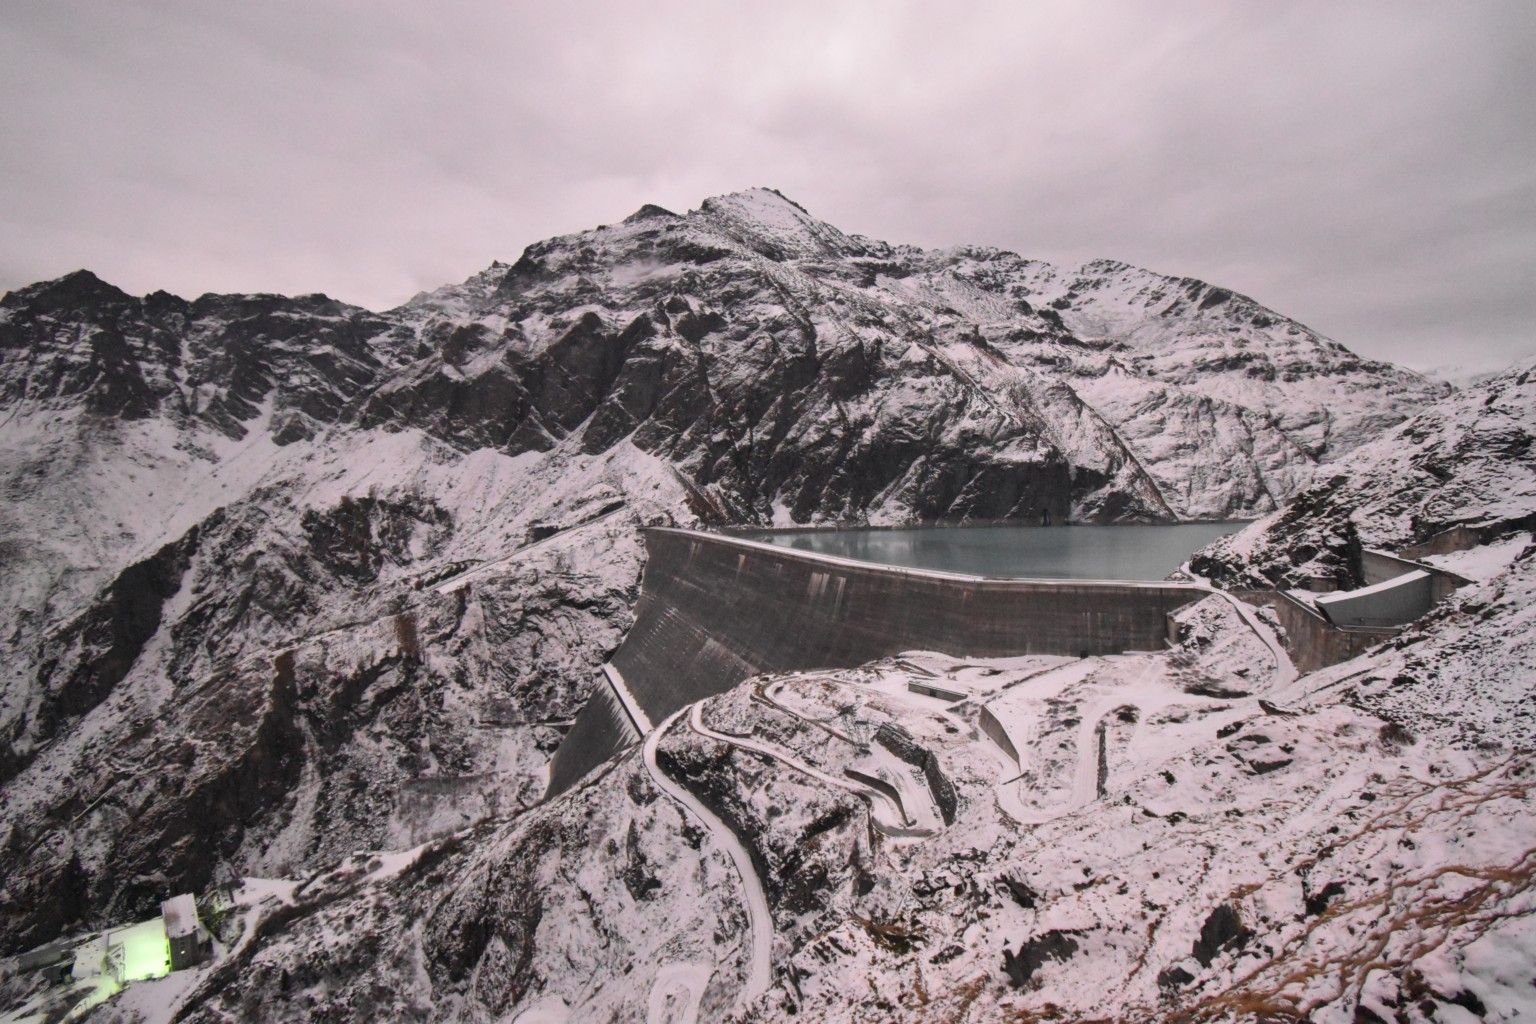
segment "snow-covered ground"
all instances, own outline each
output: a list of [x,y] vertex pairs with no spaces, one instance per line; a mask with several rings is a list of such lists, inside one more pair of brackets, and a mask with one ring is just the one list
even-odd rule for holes
[[[410,1007],[432,1019],[773,1019],[790,1013],[814,1020],[1053,1019],[1219,1020],[1514,1019],[1536,1011],[1529,767],[1536,563],[1529,553],[1486,582],[1472,585],[1397,643],[1310,676],[1284,672],[1266,638],[1218,594],[1180,612],[1184,641],[1172,651],[1089,659],[960,659],[916,651],[857,669],[760,678],[670,717],[643,744],[564,796],[527,814],[434,842],[387,871],[360,866],[305,885],[309,909],[194,993],[191,1020],[214,1020],[258,999],[267,1020]],[[872,749],[930,760],[937,826],[927,835],[889,835],[873,826],[883,809],[844,782]],[[1002,721],[1011,753],[983,719]],[[949,702],[924,690],[967,694]]]

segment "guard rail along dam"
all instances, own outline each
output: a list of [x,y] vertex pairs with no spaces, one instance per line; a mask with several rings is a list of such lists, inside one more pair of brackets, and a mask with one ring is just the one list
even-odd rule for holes
[[861,562],[729,536],[668,528],[646,530],[647,561],[635,623],[603,672],[606,678],[577,717],[554,759],[548,792],[559,793],[681,707],[729,689],[748,677],[768,672],[851,667],[908,650],[923,649],[957,656],[996,657],[1029,654],[1092,655],[1163,649],[1169,636],[1169,613],[1213,592],[1196,583],[994,578]]

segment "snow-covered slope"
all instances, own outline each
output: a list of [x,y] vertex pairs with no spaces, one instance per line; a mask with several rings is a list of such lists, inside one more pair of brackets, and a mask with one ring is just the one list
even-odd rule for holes
[[[660,522],[1121,518],[1251,515],[1271,510],[1333,458],[1443,390],[1408,373],[1365,361],[1244,299],[1115,264],[1063,270],[993,250],[925,251],[845,234],[768,189],[715,198],[685,216],[647,206],[620,223],[532,245],[518,258],[379,314],[317,296],[129,296],[83,271],[0,298],[0,950],[16,950],[82,926],[143,916],[167,893],[246,876],[316,872],[354,849],[401,849],[467,825],[500,834],[543,786],[549,754],[627,624],[640,568],[636,526]],[[603,861],[596,848],[571,877],[574,893]],[[492,848],[465,840],[465,855],[493,862]],[[564,849],[564,832],[535,842]]]
[[[1187,640],[1171,652],[1089,659],[1031,658],[976,663],[917,652],[854,670],[756,679],[671,719],[657,734],[569,793],[520,815],[431,842],[399,871],[361,855],[306,884],[227,960],[184,985],[175,1002],[183,1020],[772,1020],[1346,1021],[1516,1020],[1536,1011],[1536,855],[1531,848],[1531,681],[1536,678],[1536,547],[1495,579],[1463,594],[1395,645],[1300,680],[1276,659],[1268,632],[1216,596],[1183,612]],[[970,693],[953,703],[913,693],[911,684]],[[858,781],[875,773],[892,781],[884,795]]]
[[[1316,463],[1339,457],[1402,419],[1408,395],[1419,401],[1448,391],[1400,368],[1359,358],[1337,343],[1238,294],[1193,279],[1168,277],[1115,261],[1098,260],[1072,271],[992,250],[961,249],[934,255],[928,272],[901,285],[929,290],[983,323],[988,338],[1014,362],[1038,366],[1062,378],[1111,423],[1157,481],[1172,505],[1187,514],[1224,515],[1276,506],[1309,481]],[[1061,329],[1042,336],[1008,323],[1010,308],[999,299],[1021,302],[1060,319]]]
[[[1346,508],[1371,543],[1402,543],[1468,527],[1478,542],[1454,556],[1477,579],[1388,645],[1299,678],[1280,652],[1272,626],[1220,594],[1180,612],[1183,642],[1169,652],[1088,659],[1032,658],[984,662],[913,653],[853,670],[754,679],[675,718],[648,742],[649,761],[633,751],[575,790],[500,828],[433,845],[435,867],[346,891],[318,888],[302,916],[191,992],[187,1019],[218,1020],[257,1004],[273,1020],[411,1010],[427,1018],[572,1020],[587,1016],[663,1021],[667,999],[716,1020],[744,999],[744,1021],[796,1016],[816,1020],[1514,1021],[1536,1012],[1536,856],[1530,834],[1536,666],[1536,489],[1530,488],[1531,367],[1519,367],[1422,415],[1348,462],[1351,478],[1253,527],[1241,549],[1255,568],[1293,542],[1292,565]],[[387,953],[368,961],[330,956],[338,933]],[[766,992],[751,983],[749,967],[768,945],[772,964]],[[522,858],[527,843],[554,834],[581,837]],[[958,702],[925,697],[912,686],[969,694]],[[874,772],[892,783],[882,792],[857,783]],[[728,855],[744,843],[754,878]],[[770,939],[752,932],[762,914],[773,923]],[[577,897],[559,879],[585,878]]]
[[[1447,540],[1446,550],[1476,541],[1480,547],[1505,537],[1510,559],[1523,536],[1536,528],[1536,363],[1526,362],[1447,398],[1329,467],[1313,487],[1298,494],[1288,507],[1215,544],[1194,563],[1201,573],[1227,581],[1296,584],[1315,578],[1336,580],[1346,588],[1359,584],[1359,548],[1434,550],[1437,537]],[[1448,553],[1440,558],[1445,567],[1479,579],[1501,565],[1497,558],[1484,569],[1485,556],[1457,557]],[[1458,531],[1466,537],[1460,542],[1449,536]]]

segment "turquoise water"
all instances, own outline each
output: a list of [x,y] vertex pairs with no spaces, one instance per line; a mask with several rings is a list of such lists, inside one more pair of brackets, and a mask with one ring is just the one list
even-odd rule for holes
[[1220,537],[1243,528],[1240,521],[1169,524],[1077,525],[1046,527],[957,527],[807,531],[759,531],[743,534],[748,538],[796,549],[876,563],[1007,578],[1160,580],[1179,567],[1191,554]]

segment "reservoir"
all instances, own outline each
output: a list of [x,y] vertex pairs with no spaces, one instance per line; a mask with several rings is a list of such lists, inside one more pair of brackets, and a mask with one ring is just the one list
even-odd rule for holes
[[1208,543],[1243,528],[1244,522],[1225,521],[1166,524],[1087,524],[1044,527],[1012,526],[817,529],[750,531],[739,536],[784,547],[867,562],[999,578],[1058,579],[1162,580]]

